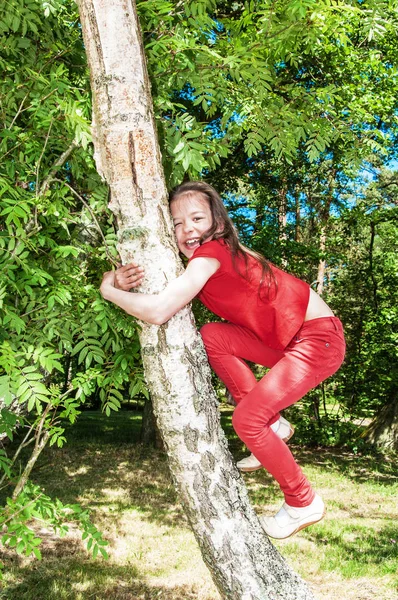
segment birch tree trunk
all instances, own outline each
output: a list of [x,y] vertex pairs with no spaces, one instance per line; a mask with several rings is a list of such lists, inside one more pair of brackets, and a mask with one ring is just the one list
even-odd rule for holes
[[[330,210],[333,199],[333,196],[336,183],[335,179],[336,175],[336,169],[333,167],[329,179],[329,190],[324,206],[320,208],[319,213],[320,224],[319,247],[321,255],[324,255],[326,251],[327,233],[330,215]],[[319,295],[323,295],[325,283],[326,258],[321,258],[318,264],[317,281],[317,286],[316,290]]]
[[[321,258],[318,263],[317,280],[317,286],[316,290],[319,295],[322,295],[324,290],[325,271],[326,265],[326,260],[323,258]],[[319,246],[320,253],[323,255],[326,249],[326,243],[327,239],[326,234],[326,226],[325,222],[322,222],[320,231]]]
[[278,193],[278,222],[279,230],[278,237],[283,249],[283,254],[281,262],[284,269],[287,267],[286,250],[286,243],[288,238],[286,229],[287,225],[287,194],[286,181],[282,180],[282,186]]
[[[216,399],[211,386],[207,357],[187,306],[162,327],[143,324],[140,337],[146,378],[159,428],[166,448],[173,477],[181,500],[205,560],[222,597],[239,600],[313,600],[313,596],[303,581],[292,571],[266,537],[248,500],[246,489],[228,451],[226,440],[220,427]],[[130,0],[78,0],[85,44],[90,68],[94,107],[93,133],[97,168],[111,187],[111,209],[118,218],[120,253],[124,263],[133,257],[145,267],[146,276],[142,291],[156,293],[181,272],[182,267],[174,239],[168,210],[167,195],[156,136],[149,85],[135,4]]]
[[301,214],[300,197],[300,193],[296,186],[294,190],[295,206],[295,240],[296,242],[300,242],[301,236]]

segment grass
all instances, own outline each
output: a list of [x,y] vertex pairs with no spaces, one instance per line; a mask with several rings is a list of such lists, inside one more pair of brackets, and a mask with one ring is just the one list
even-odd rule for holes
[[[66,502],[78,502],[92,509],[94,520],[109,541],[109,560],[94,559],[86,552],[79,533],[72,525],[67,536],[61,539],[40,525],[34,525],[43,541],[43,561],[38,561],[3,551],[5,571],[0,598],[11,600],[219,600],[219,596],[203,561],[173,487],[165,455],[160,451],[144,448],[139,443],[140,414],[123,411],[108,418],[97,412],[85,412],[69,433],[69,444],[62,449],[47,448],[32,478],[48,492]],[[297,572],[307,580],[319,600],[398,600],[398,509],[397,500],[398,480],[393,459],[379,456],[360,456],[334,449],[305,449],[292,445],[294,454],[327,503],[328,513],[323,522],[275,544]],[[244,476],[253,504],[258,513],[272,513],[281,503],[280,492],[264,469]],[[230,422],[231,410],[222,414],[223,425],[236,460],[244,455],[244,449],[233,433]]]

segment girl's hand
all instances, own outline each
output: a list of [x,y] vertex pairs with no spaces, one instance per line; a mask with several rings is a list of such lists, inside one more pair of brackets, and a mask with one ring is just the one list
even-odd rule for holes
[[104,272],[102,282],[100,287],[100,291],[103,297],[105,298],[107,289],[112,288],[110,287],[115,287],[115,273],[114,271]]
[[115,273],[115,281],[113,285],[118,289],[128,291],[132,288],[138,287],[142,282],[144,275],[144,269],[135,263],[130,263],[118,268]]

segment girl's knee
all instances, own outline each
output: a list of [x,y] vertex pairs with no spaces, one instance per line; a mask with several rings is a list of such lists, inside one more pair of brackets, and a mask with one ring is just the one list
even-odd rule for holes
[[200,332],[201,335],[203,340],[213,339],[213,338],[215,334],[216,327],[214,327],[218,325],[217,323],[207,323],[201,327]]
[[250,421],[247,417],[244,410],[243,411],[240,404],[235,409],[232,418],[232,424],[235,431],[239,438],[244,442],[247,437],[251,437],[253,433]]
[[223,323],[208,323],[201,327],[200,332],[203,342],[205,346],[206,350],[213,349],[219,345],[220,338],[222,329],[220,329],[220,325],[222,328]]
[[246,443],[254,440],[261,435],[264,442],[270,431],[269,422],[263,419],[259,419],[249,414],[242,400],[236,407],[232,416],[232,424],[235,431],[239,438]]

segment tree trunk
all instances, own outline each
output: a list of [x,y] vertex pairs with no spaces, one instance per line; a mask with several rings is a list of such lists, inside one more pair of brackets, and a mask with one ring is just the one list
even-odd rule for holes
[[[318,264],[317,279],[317,290],[316,290],[319,295],[322,295],[324,290],[324,283],[326,262],[324,258],[321,258]],[[326,246],[326,225],[324,222],[321,226],[320,234],[319,247],[321,255],[325,254]]]
[[296,242],[300,242],[301,234],[300,236],[301,220],[301,213],[300,198],[300,194],[299,189],[295,188],[294,192],[295,202],[295,240]]
[[[140,336],[145,373],[158,426],[163,438],[175,484],[205,561],[223,598],[250,600],[278,599],[283,600],[309,600],[314,598],[303,581],[293,572],[266,537],[249,502],[246,489],[228,451],[226,440],[220,427],[216,399],[211,386],[210,372],[201,339],[196,331],[190,310],[187,306],[162,327],[143,324]],[[94,103],[94,139],[97,167],[110,185],[112,198],[110,208],[118,217],[120,251],[123,263],[133,257],[145,267],[146,277],[143,292],[156,293],[181,272],[182,266],[179,260],[168,209],[167,197],[156,136],[149,85],[135,4],[130,0],[78,0],[84,40],[89,62]]]
[[282,187],[278,193],[279,197],[278,212],[279,236],[278,236],[280,241],[285,242],[287,241],[287,234],[286,230],[287,224],[287,190],[285,186],[285,182],[282,182]]
[[[321,255],[324,256],[326,251],[327,236],[327,232],[330,216],[330,210],[333,199],[335,187],[336,187],[336,168],[332,167],[329,177],[329,189],[324,206],[320,208],[319,212],[320,228],[319,247]],[[318,264],[317,283],[317,288],[316,290],[319,295],[322,295],[324,290],[325,278],[326,262],[325,258],[321,258]]]
[[148,397],[145,401],[142,417],[142,421],[140,435],[140,440],[143,445],[155,447],[159,449],[164,449],[163,444],[159,430],[157,426],[151,400]]
[[278,225],[279,231],[278,236],[280,244],[282,248],[282,256],[281,263],[284,268],[288,267],[287,266],[286,251],[286,245],[288,237],[286,228],[287,226],[287,190],[285,181],[283,179],[282,186],[278,193],[279,198],[278,207]]
[[378,291],[377,281],[374,273],[373,256],[374,244],[376,233],[375,224],[373,220],[370,223],[371,234],[369,252],[369,267],[370,275],[372,280],[373,296],[374,307],[377,314],[379,308],[377,299]]
[[397,388],[394,388],[391,393],[389,401],[380,411],[376,417],[364,432],[363,437],[369,442],[384,450],[393,451],[398,451],[398,392]]

